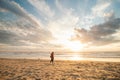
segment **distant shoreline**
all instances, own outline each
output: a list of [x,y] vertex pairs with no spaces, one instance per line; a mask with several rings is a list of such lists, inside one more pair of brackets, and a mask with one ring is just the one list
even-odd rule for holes
[[[120,61],[110,61],[98,60],[66,60],[68,59],[64,60],[62,59],[58,59],[54,61],[65,61],[78,62],[85,62],[83,61],[87,62],[85,61],[92,62],[105,62],[116,63],[120,63]],[[34,60],[38,61],[36,60],[45,61],[49,61],[51,59],[46,59],[34,58],[0,58],[0,60]]]

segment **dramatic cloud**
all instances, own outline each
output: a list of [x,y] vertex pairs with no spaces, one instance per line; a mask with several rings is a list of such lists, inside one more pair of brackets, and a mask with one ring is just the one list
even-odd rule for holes
[[104,45],[112,43],[119,42],[119,39],[115,39],[116,37],[117,36],[113,36],[116,32],[117,34],[117,32],[120,27],[119,22],[120,24],[120,19],[118,18],[115,19],[115,12],[111,9],[108,8],[112,5],[112,1],[109,0],[107,1],[98,0],[95,5],[91,8],[92,12],[91,11],[90,15],[87,15],[83,17],[83,20],[82,18],[79,24],[81,25],[78,25],[83,27],[79,28],[75,28],[75,30],[76,36],[71,39],[75,39],[76,37],[76,41],[78,38],[81,42],[94,45]]
[[[11,21],[13,20],[9,20],[5,21],[4,18],[0,19],[0,43],[2,43],[12,45],[31,45],[32,43],[35,44],[40,44],[42,42],[49,42],[47,41],[51,40],[55,38],[53,37],[51,32],[49,30],[42,27],[40,26],[42,25],[33,15],[29,14],[19,5],[13,1],[5,0],[0,0],[0,9],[2,10],[11,12],[19,16],[14,16],[18,19]],[[30,44],[27,43],[29,42]],[[8,14],[9,16],[9,13]]]
[[21,45],[25,44],[23,45],[30,45],[26,42],[29,42],[31,46],[31,43],[40,44],[40,42],[48,42],[50,40],[54,39],[51,33],[52,32],[47,31],[49,30],[35,28],[31,25],[33,24],[29,24],[22,19],[14,22],[1,22],[1,24],[0,31],[1,29],[0,34],[1,40],[0,38],[0,43],[3,43],[13,45],[18,45],[16,44]]
[[25,8],[23,8],[18,4],[13,1],[5,0],[0,0],[0,8],[5,10],[8,11],[9,11],[21,17],[31,21],[31,22],[37,26],[40,26],[40,24],[35,17],[27,13],[24,9]]
[[1,43],[5,43],[10,44],[8,43],[13,42],[17,39],[15,38],[16,36],[14,33],[2,30],[0,30],[0,41]]
[[117,32],[120,28],[120,18],[115,18],[117,19],[110,20],[102,24],[96,25],[90,28],[90,30],[87,30],[83,28],[81,29],[75,29],[76,33],[76,37],[75,35],[74,39],[79,39],[81,42],[86,43],[91,43],[93,45],[103,45],[111,43],[117,42],[120,40],[115,40],[113,35],[112,37],[113,34]]

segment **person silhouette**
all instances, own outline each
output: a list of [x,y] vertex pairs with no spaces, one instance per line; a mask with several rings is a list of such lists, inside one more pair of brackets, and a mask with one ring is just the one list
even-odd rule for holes
[[53,65],[54,61],[54,52],[51,52],[50,57],[51,58],[50,63],[52,63]]

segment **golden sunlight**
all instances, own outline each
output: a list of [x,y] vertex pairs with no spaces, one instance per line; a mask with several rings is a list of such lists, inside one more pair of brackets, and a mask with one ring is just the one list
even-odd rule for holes
[[71,50],[75,52],[82,50],[83,46],[79,41],[70,41],[68,45],[67,43],[67,47]]
[[80,41],[72,41],[70,40],[71,36],[75,35],[73,33],[73,32],[69,33],[70,34],[67,33],[63,35],[58,35],[57,33],[56,37],[59,38],[57,40],[52,42],[52,43],[56,44],[60,43],[58,44],[63,45],[63,47],[67,50],[74,52],[78,52],[82,50],[84,46],[81,42],[80,44]]
[[83,60],[83,59],[80,55],[76,55],[76,54],[72,56],[71,59],[72,60]]

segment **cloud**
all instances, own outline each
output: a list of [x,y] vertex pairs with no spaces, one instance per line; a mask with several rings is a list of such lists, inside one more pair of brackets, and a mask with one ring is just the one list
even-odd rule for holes
[[7,10],[0,8],[0,12],[6,12]]
[[71,38],[74,40],[74,39],[77,40],[77,39],[84,43],[89,43],[93,45],[103,45],[112,43],[119,42],[119,40],[115,40],[115,37],[113,36],[112,35],[116,33],[117,33],[117,32],[120,28],[120,18],[115,18],[117,19],[113,19],[106,22],[102,24],[96,25],[91,27],[90,30],[87,30],[83,28],[79,29],[75,29],[76,34],[75,37]]
[[87,12],[87,15],[81,16],[78,24],[78,27],[84,28],[89,30],[90,28],[91,27],[95,25],[103,23],[110,20],[110,19],[114,19],[115,18],[115,14],[114,10],[111,9],[113,8],[110,8],[112,4],[112,1],[108,0],[107,1],[101,0],[97,0],[95,5],[91,7],[91,12],[89,12],[91,13]]
[[115,18],[115,12],[112,11],[104,14],[104,19],[107,21],[111,20]]
[[92,14],[97,17],[104,17],[104,16],[107,12],[104,11],[111,5],[111,1],[108,1],[98,0],[96,4],[92,9]]
[[[49,45],[49,40],[55,39],[54,38],[51,32],[46,28],[41,27],[44,25],[39,21],[38,19],[31,14],[30,14],[23,8],[18,4],[16,2],[8,0],[0,0],[0,8],[3,12],[4,10],[8,15],[10,14],[5,11],[7,11],[13,13],[18,16],[14,16],[16,17],[16,20],[8,19],[10,20],[4,20],[4,19],[3,17],[0,21],[0,43],[2,43],[10,45],[21,45],[19,46],[26,45],[30,45],[32,44],[30,43],[36,44],[40,44],[47,42]],[[28,44],[29,42],[30,44]]]
[[[8,23],[8,21],[4,22],[0,22],[1,24],[0,31],[1,29],[0,36],[1,38],[0,43],[2,43],[12,45],[21,45],[19,46],[24,45],[30,45],[32,44],[30,43],[36,44],[40,44],[42,42],[50,42],[48,41],[54,39],[54,38],[51,32],[46,29],[42,29],[34,28],[32,24],[29,23],[29,24],[23,19],[19,19],[18,21],[12,22],[9,21]],[[29,42],[30,44],[26,43]]]
[[[20,38],[21,37],[17,35],[12,32],[3,30],[0,30],[0,43],[5,44],[11,45],[10,44],[14,45],[19,45],[18,41]],[[17,43],[18,44],[16,44],[16,43]]]
[[60,0],[55,0],[56,7],[60,10],[61,13],[62,11],[62,15],[68,15],[72,14],[73,10],[73,8],[69,8],[69,9],[64,6],[60,3]]
[[39,14],[43,13],[41,14],[48,17],[48,18],[52,18],[54,15],[54,13],[44,0],[28,0],[28,2],[36,8]]
[[31,22],[37,26],[40,26],[40,24],[36,18],[32,15],[27,13],[24,9],[25,8],[23,8],[18,4],[13,1],[5,0],[0,0],[0,7],[2,10],[3,11],[4,10],[9,11],[21,17],[31,21]]

